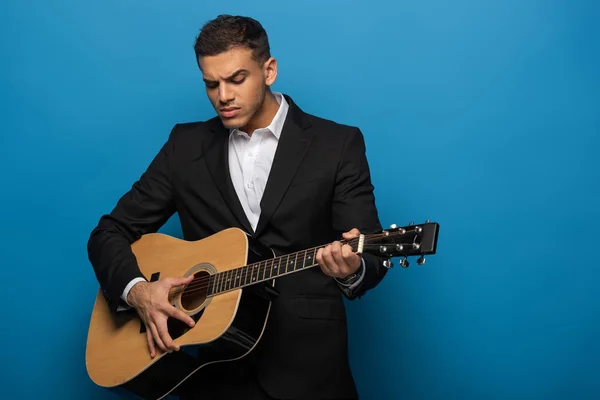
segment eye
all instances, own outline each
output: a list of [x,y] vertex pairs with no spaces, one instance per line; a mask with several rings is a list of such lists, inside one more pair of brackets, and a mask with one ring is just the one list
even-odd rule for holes
[[245,81],[245,77],[241,77],[243,78],[238,78],[232,81],[235,84],[240,84],[244,82]]
[[206,86],[206,87],[210,89],[214,89],[218,87],[218,83],[208,83],[207,81]]

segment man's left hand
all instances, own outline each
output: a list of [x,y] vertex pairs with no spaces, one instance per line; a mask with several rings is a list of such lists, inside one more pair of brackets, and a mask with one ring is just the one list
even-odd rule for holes
[[[347,244],[343,245],[343,247],[339,241],[335,241],[324,248],[319,249],[316,255],[316,259],[321,269],[325,275],[336,278],[344,278],[356,272],[361,265],[361,257],[352,251],[352,247]],[[342,234],[344,240],[349,240],[353,238],[358,237],[361,233],[355,228],[350,231]]]

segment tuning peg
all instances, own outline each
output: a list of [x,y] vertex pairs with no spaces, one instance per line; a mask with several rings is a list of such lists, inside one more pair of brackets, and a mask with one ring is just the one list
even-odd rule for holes
[[390,227],[390,229],[396,229],[397,227],[397,225],[395,224],[391,224]]
[[385,246],[380,246],[380,252],[382,253],[386,253],[387,251],[387,247]]
[[393,264],[391,260],[385,260],[383,263],[383,265],[384,267],[389,269],[393,267]]
[[426,261],[425,255],[424,257],[423,255],[417,260],[417,264],[420,266],[423,265]]
[[426,223],[430,223],[431,222],[429,218],[428,220],[427,218]]
[[400,265],[404,268],[405,268],[409,267],[409,263],[407,258],[405,257],[401,260],[400,261]]

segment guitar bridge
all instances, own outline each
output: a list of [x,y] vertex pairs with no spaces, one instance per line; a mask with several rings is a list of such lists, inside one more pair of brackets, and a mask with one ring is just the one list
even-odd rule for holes
[[360,255],[361,254],[363,253],[364,243],[365,239],[365,235],[363,234],[362,233],[359,237],[357,249],[356,253]]

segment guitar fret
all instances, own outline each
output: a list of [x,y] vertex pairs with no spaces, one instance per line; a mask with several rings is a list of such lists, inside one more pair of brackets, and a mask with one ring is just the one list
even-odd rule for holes
[[227,290],[231,290],[232,288],[232,280],[233,270],[229,270],[227,273],[227,284],[226,286]]
[[219,273],[215,275],[216,281],[216,285],[217,293],[221,292],[221,274],[219,271]]
[[255,283],[256,282],[257,274],[257,264],[253,264],[251,278],[251,283]]
[[[315,260],[314,260],[316,256],[317,249],[313,249],[312,251],[312,255],[308,255],[307,259],[308,259],[308,265],[313,265],[315,262]],[[307,253],[308,254],[308,250]]]
[[242,284],[247,285],[248,283],[248,278],[249,270],[250,270],[249,266],[247,266],[243,269],[245,270],[244,279],[244,283]]
[[234,287],[238,288],[238,287],[242,286],[240,285],[241,277],[241,268],[237,268],[233,270],[235,271],[234,279]]
[[268,276],[269,279],[273,277],[273,269],[275,264],[276,258],[274,258],[270,260],[270,265],[269,269]]
[[285,273],[288,273],[288,269],[289,265],[290,254],[288,254],[286,258],[285,269]]
[[[263,281],[265,279],[266,271],[266,267],[267,261],[264,261],[265,265],[260,267],[259,270],[258,279],[259,281]],[[261,276],[261,272],[262,274],[262,279]],[[262,262],[258,264],[262,264]]]
[[224,291],[225,281],[226,283],[225,276],[226,272],[222,272],[218,275],[220,275],[220,278],[219,291],[222,292]]
[[303,269],[303,265],[301,256],[301,252],[298,252],[296,255],[295,267],[295,271],[298,271]]
[[279,276],[283,273],[281,272],[282,268],[281,267],[283,263],[281,262],[283,261],[282,258],[284,257],[279,257],[276,259],[275,272],[275,276]]
[[269,265],[270,261],[272,264],[272,259],[269,259],[265,260],[264,272],[263,277],[263,281],[266,281],[270,276],[270,270]]
[[207,295],[210,296],[214,294],[214,275],[210,275],[208,279],[208,284]]
[[292,253],[255,263],[210,275],[208,281],[207,295],[211,296],[223,292],[276,278],[282,275],[302,270],[317,265],[316,258],[317,248],[315,248]]
[[265,270],[263,278],[263,280],[266,280],[271,277],[270,276],[271,269],[269,267],[269,263],[273,264],[272,263],[272,259],[267,259],[269,260],[265,260]]

